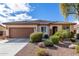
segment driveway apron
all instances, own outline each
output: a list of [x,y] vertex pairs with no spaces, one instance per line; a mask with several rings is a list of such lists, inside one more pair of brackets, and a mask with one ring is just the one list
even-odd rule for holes
[[[18,52],[24,47],[28,44],[28,43],[27,39],[12,39],[7,42],[5,43],[0,43],[0,56],[13,56]],[[24,40],[25,40],[25,41],[24,42]]]

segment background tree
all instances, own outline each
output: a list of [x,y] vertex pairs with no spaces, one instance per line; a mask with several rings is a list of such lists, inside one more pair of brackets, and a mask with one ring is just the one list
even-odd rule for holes
[[64,16],[65,20],[66,21],[67,21],[67,17],[70,15],[73,15],[73,18],[75,15],[75,19],[76,17],[79,21],[79,3],[61,3],[60,6],[61,11],[63,16]]

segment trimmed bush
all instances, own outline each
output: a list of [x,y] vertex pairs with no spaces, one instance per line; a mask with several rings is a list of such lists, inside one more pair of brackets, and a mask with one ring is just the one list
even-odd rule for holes
[[48,39],[44,41],[45,46],[46,46],[49,47],[47,46],[52,47],[53,46],[53,42],[49,39]]
[[61,30],[63,31],[59,31],[54,34],[54,35],[59,36],[60,40],[67,38],[70,38],[70,32],[66,30]]
[[42,41],[42,39],[43,33],[41,32],[35,32],[31,34],[30,37],[30,42],[34,43],[32,42],[38,42]]
[[38,56],[49,56],[48,50],[47,52],[44,48],[38,48],[37,53]]
[[61,35],[62,35],[63,38],[69,38],[70,36],[70,32],[66,30],[63,30]]
[[60,37],[56,35],[52,35],[54,36],[50,36],[50,40],[54,43],[52,44],[58,44],[60,39]]
[[63,31],[57,31],[54,35],[60,36],[61,38],[62,32]]

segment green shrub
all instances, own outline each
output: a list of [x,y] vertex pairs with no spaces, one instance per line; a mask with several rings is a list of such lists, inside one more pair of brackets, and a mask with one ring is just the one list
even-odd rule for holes
[[56,35],[60,37],[61,37],[62,31],[58,31],[53,35]]
[[45,46],[49,47],[48,46],[50,47],[53,46],[53,42],[49,39],[48,39],[44,41]]
[[61,42],[63,39],[62,32],[64,31],[58,31],[53,35],[59,36]]
[[74,38],[74,32],[70,32],[70,38]]
[[42,48],[38,48],[37,51],[37,55],[40,56],[49,56],[48,50],[47,52],[46,49]]
[[66,30],[63,30],[62,35],[63,38],[69,38],[70,36],[70,32]]
[[34,43],[32,42],[38,42],[42,41],[42,39],[43,33],[41,32],[35,32],[31,34],[30,37],[30,42]]
[[53,35],[56,35],[60,37],[62,37],[63,29],[62,31],[58,31]]
[[50,40],[52,40],[53,44],[58,44],[60,39],[60,37],[56,35],[52,35],[54,36],[50,36]]
[[76,52],[79,53],[79,46],[78,44],[75,48]]
[[62,39],[66,38],[70,38],[70,32],[66,30],[60,30],[62,31],[58,31],[53,35],[56,35],[60,37]]

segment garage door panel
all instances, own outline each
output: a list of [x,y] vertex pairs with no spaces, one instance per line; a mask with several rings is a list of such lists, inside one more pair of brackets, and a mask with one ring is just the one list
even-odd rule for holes
[[25,38],[30,36],[30,34],[34,32],[34,29],[32,28],[10,28],[10,33],[9,31],[10,37],[17,38]]

